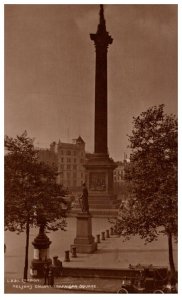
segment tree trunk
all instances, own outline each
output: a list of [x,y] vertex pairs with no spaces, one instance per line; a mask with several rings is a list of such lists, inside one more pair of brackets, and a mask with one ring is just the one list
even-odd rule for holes
[[175,267],[173,257],[173,249],[172,238],[172,234],[170,233],[168,233],[168,242],[169,258],[169,262],[171,274],[171,276],[175,276]]
[[29,242],[29,233],[30,229],[29,224],[29,215],[27,220],[26,227],[26,239],[25,254],[25,260],[24,271],[24,275],[23,279],[26,281],[27,281],[28,265],[28,258]]

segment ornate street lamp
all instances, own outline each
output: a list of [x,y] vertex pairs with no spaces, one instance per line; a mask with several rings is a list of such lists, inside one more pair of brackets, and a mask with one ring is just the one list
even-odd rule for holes
[[33,277],[39,277],[37,278],[43,277],[44,273],[44,268],[46,264],[48,266],[52,264],[52,261],[49,256],[49,249],[51,242],[45,233],[45,231],[46,219],[42,210],[40,208],[39,210],[39,214],[38,223],[40,227],[39,228],[39,233],[32,243],[34,247],[34,250],[33,259],[31,263],[30,271],[30,275]]

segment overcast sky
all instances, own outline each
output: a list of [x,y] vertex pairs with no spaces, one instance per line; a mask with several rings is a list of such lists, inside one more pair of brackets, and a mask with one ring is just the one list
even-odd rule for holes
[[[96,32],[99,19],[99,5],[5,5],[5,133],[11,136],[22,133],[26,129],[29,135],[36,138],[36,145],[46,147],[53,141],[69,142],[80,134],[86,142],[86,150],[92,152],[94,148],[94,104],[95,82],[95,51],[93,43],[88,34]],[[128,140],[127,136],[132,130],[132,117],[136,116],[151,106],[165,103],[167,113],[177,113],[177,5],[119,5],[105,5],[105,11],[106,27],[113,39],[113,44],[109,45],[108,54],[108,145],[110,156],[117,160],[122,160],[124,151],[127,151]]]

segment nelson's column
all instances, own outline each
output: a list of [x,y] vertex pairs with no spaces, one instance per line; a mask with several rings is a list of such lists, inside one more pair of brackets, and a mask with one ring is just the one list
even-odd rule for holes
[[106,30],[106,24],[104,16],[104,10],[103,5],[100,5],[100,19],[97,30],[96,34],[90,34],[91,41],[94,41],[96,52],[96,62],[95,85],[95,134],[94,153],[91,159],[89,159],[85,165],[86,170],[86,174],[89,196],[89,205],[91,209],[99,209],[99,210],[115,208],[116,206],[116,198],[113,191],[113,171],[116,166],[112,159],[108,156],[107,137],[107,53],[109,44],[112,44],[113,39]]

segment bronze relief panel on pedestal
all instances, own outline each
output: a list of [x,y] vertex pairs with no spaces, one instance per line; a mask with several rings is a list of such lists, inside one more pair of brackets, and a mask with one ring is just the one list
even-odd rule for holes
[[102,191],[106,191],[106,173],[104,172],[91,172],[89,175],[89,190],[92,191],[97,191],[101,192]]

